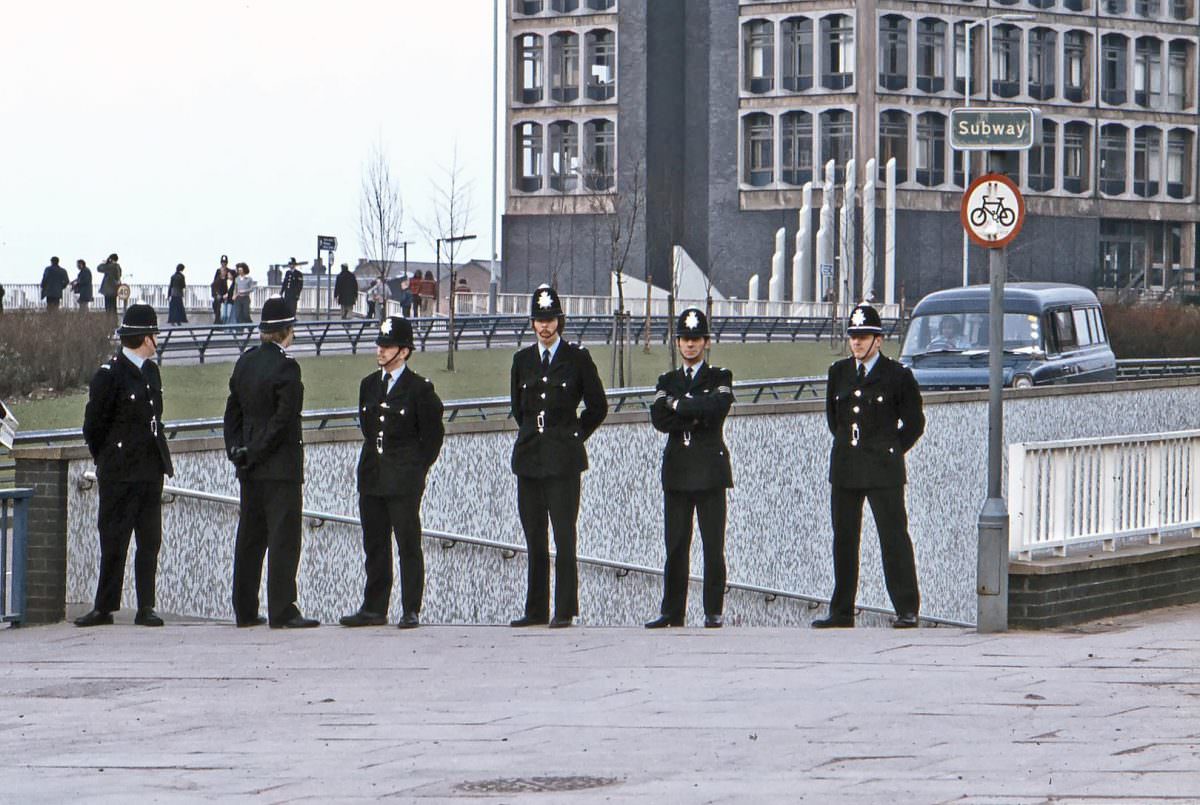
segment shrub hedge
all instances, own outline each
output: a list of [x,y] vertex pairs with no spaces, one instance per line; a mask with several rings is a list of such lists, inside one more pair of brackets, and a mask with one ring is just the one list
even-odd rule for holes
[[1108,304],[1104,306],[1104,314],[1113,350],[1117,358],[1200,357],[1200,307],[1170,303],[1152,305]]
[[16,311],[0,314],[0,397],[8,398],[28,394],[35,389],[45,387],[56,390],[76,388],[86,385],[100,364],[114,349],[113,334],[116,322],[111,315],[103,313]]

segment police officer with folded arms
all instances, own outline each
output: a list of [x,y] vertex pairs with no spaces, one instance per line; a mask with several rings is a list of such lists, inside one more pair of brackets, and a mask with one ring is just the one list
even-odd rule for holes
[[852,310],[847,329],[852,356],[834,363],[829,370],[826,389],[827,424],[834,438],[830,462],[831,503],[835,584],[828,617],[813,621],[813,628],[853,627],[858,578],[861,523],[864,500],[869,501],[879,536],[886,586],[896,614],[894,628],[915,628],[918,624],[919,590],[905,503],[906,466],[905,455],[923,434],[925,424],[919,387],[910,370],[881,354],[882,324],[878,311],[865,302]]
[[[514,354],[511,372],[511,411],[519,428],[510,463],[517,477],[519,513],[528,549],[527,597],[523,616],[511,622],[513,628],[547,624],[552,628],[570,627],[578,612],[577,543],[576,524],[580,497],[582,472],[588,468],[585,443],[607,415],[607,399],[595,365],[586,349],[568,344],[563,337],[565,318],[557,291],[543,284],[531,296],[531,321],[538,341]],[[549,573],[548,524],[553,526],[556,551],[553,619],[549,612]],[[585,406],[582,414],[577,413],[581,400]]]
[[724,542],[726,522],[726,490],[733,486],[729,451],[723,440],[723,424],[734,400],[731,371],[708,364],[703,357],[710,343],[706,315],[696,307],[682,311],[677,324],[677,345],[684,365],[659,377],[650,417],[656,430],[669,434],[662,461],[666,555],[664,570],[664,590],[659,617],[644,625],[652,629],[683,626],[685,622],[693,517],[698,518],[704,557],[703,602],[706,628],[720,628],[723,624],[723,600],[726,577]]
[[137,600],[136,625],[163,626],[163,620],[155,613],[157,559],[161,543],[161,498],[164,475],[173,475],[171,456],[162,428],[163,396],[160,372],[152,358],[156,356],[157,316],[152,306],[136,303],[129,307],[117,332],[122,349],[100,368],[91,380],[83,427],[84,438],[97,467],[99,499],[98,526],[101,552],[98,585],[93,609],[74,622],[81,627],[112,624],[112,612],[119,609],[130,535],[137,537],[134,567]]
[[[286,300],[272,297],[264,303],[259,324],[261,344],[245,352],[237,362],[229,382],[229,393],[224,418],[224,436],[227,453],[236,470],[240,485],[240,508],[233,567],[233,607],[238,627],[249,627],[268,622],[272,628],[312,628],[320,623],[302,616],[297,605],[296,575],[300,559],[303,467],[304,461],[301,418],[303,391],[300,366],[285,350],[292,343],[295,319]],[[268,619],[259,614],[259,592],[264,552],[268,563]]]
[[363,440],[357,470],[359,505],[365,555],[366,586],[360,610],[339,620],[342,625],[350,627],[385,625],[393,583],[391,540],[394,534],[400,567],[402,613],[398,626],[403,629],[418,627],[425,579],[420,516],[420,507],[428,471],[440,453],[444,437],[443,406],[430,381],[406,366],[414,348],[412,326],[405,318],[394,316],[383,319],[376,340],[378,369],[361,380],[359,398],[359,417]]

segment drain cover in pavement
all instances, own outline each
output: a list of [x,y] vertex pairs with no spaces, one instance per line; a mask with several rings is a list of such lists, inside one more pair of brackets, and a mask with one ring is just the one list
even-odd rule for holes
[[617,782],[617,778],[609,778],[578,776],[556,776],[550,777],[505,778],[489,780],[464,782],[455,786],[456,791],[471,793],[514,793],[578,791],[611,785]]

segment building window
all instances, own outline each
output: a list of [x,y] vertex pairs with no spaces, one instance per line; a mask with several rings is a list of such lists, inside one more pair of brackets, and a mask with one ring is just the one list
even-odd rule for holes
[[1054,189],[1056,172],[1055,164],[1058,124],[1050,120],[1043,120],[1041,126],[1040,137],[1029,151],[1028,164],[1028,184],[1032,191],[1046,192]]
[[828,89],[837,90],[847,89],[853,85],[855,61],[853,20],[848,15],[834,14],[822,18],[820,23],[823,52],[822,67],[822,86]]
[[552,10],[559,13],[571,13],[575,11],[579,8],[579,0],[552,0],[551,5]]
[[1134,79],[1134,101],[1140,106],[1150,108],[1158,108],[1162,101],[1162,74],[1161,41],[1153,37],[1141,37],[1136,40]]
[[820,116],[821,161],[835,160],[835,180],[839,182],[843,181],[845,164],[852,156],[853,117],[849,111],[839,109],[822,112]]
[[784,20],[781,25],[783,49],[782,54],[782,66],[783,70],[782,81],[783,89],[791,91],[803,91],[813,88],[813,21],[803,17],[795,17]]
[[1128,9],[1127,0],[1103,0],[1103,13],[1110,15],[1122,15],[1126,13]]
[[586,33],[587,59],[587,98],[594,100],[609,100],[614,97],[616,88],[616,54],[614,33],[607,29],[598,29]]
[[1020,92],[1020,71],[1022,30],[1013,25],[1003,24],[994,26],[992,37],[992,84],[993,94],[1003,98],[1015,97]]
[[1181,111],[1191,106],[1191,101],[1186,78],[1188,71],[1188,54],[1190,47],[1186,41],[1177,41],[1170,42],[1168,54],[1167,87],[1167,108],[1171,111]]
[[579,98],[579,44],[578,35],[570,32],[554,33],[550,38],[551,68],[550,78],[552,99],[559,102],[572,102]]
[[536,103],[541,101],[543,97],[543,41],[541,36],[534,34],[526,34],[517,38],[516,58],[517,64],[517,73],[520,77],[520,82],[515,88],[515,101],[522,103]]
[[1063,0],[1064,9],[1068,11],[1080,12],[1085,10],[1085,0]]
[[896,159],[896,180],[899,185],[908,180],[908,135],[909,115],[903,111],[889,110],[880,113],[879,140],[879,154],[878,165],[881,179],[886,177],[886,164],[891,157]]
[[1171,15],[1174,20],[1186,21],[1190,19],[1192,15],[1192,4],[1191,0],[1171,0],[1170,5]]
[[1192,196],[1191,178],[1192,172],[1194,135],[1190,130],[1176,128],[1171,130],[1168,134],[1167,159],[1167,193],[1170,198],[1181,199]]
[[1090,191],[1091,143],[1091,125],[1080,122],[1071,122],[1064,125],[1063,140],[1063,190],[1069,193],[1084,193]]
[[1064,54],[1064,96],[1066,100],[1077,103],[1085,100],[1088,96],[1088,77],[1090,73],[1088,52],[1090,38],[1087,33],[1080,31],[1068,31],[1063,36]]
[[1039,100],[1047,100],[1055,96],[1057,36],[1055,31],[1042,27],[1032,28],[1029,34],[1028,95]]
[[1141,126],[1134,131],[1134,166],[1133,191],[1135,195],[1143,197],[1153,197],[1159,194],[1162,165],[1162,134],[1159,129],[1149,126]]
[[916,154],[915,177],[917,184],[928,187],[936,187],[945,183],[946,175],[945,169],[946,135],[946,116],[936,112],[924,112],[917,117],[916,132]]
[[753,20],[743,24],[744,88],[751,93],[765,93],[774,89],[774,24],[766,20]]
[[1028,0],[1029,4],[1034,7],[1040,9],[1047,9],[1053,7],[1055,3],[1055,0]]
[[585,186],[590,191],[606,191],[614,188],[615,166],[615,131],[613,122],[606,119],[595,119],[585,123]]
[[1157,18],[1161,13],[1161,0],[1136,0],[1135,5],[1135,13],[1140,16],[1148,18]]
[[970,36],[970,53],[972,65],[968,69],[967,58],[967,22],[956,22],[954,26],[955,92],[965,96],[966,90],[966,79],[970,68],[971,95],[975,97],[986,89],[980,78],[980,72],[977,68],[980,62],[982,32],[978,27],[972,30]]
[[550,188],[562,192],[574,191],[578,185],[579,160],[578,155],[578,127],[574,122],[563,121],[550,124],[548,128],[550,161]]
[[523,192],[536,192],[542,188],[542,156],[543,152],[542,125],[535,123],[522,123],[515,127],[518,148],[515,167],[516,189]]
[[534,15],[540,13],[543,9],[543,0],[516,0],[515,5],[515,12],[522,15]]
[[946,22],[932,18],[922,18],[918,23],[917,75],[916,80],[917,88],[926,92],[942,92],[946,87]]
[[773,117],[764,113],[749,114],[743,118],[744,162],[744,182],[755,187],[766,187],[774,181],[774,146]]
[[784,114],[781,119],[782,173],[782,181],[787,184],[801,185],[813,179],[813,132],[812,117],[810,113],[801,111],[792,111]]
[[879,81],[882,88],[889,90],[900,90],[908,86],[908,51],[909,21],[900,15],[885,15],[880,19],[879,38]]
[[1100,192],[1109,195],[1120,195],[1126,192],[1126,158],[1127,130],[1125,126],[1118,124],[1106,124],[1100,127],[1100,161],[1099,170]]
[[1103,102],[1114,105],[1124,104],[1127,100],[1127,38],[1117,34],[1107,34],[1102,37],[1101,70],[1101,98]]
[[587,5],[588,8],[594,11],[605,11],[614,8],[616,0],[588,0]]

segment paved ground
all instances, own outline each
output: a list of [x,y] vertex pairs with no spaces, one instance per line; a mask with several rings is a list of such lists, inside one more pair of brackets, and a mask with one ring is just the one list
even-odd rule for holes
[[[1186,607],[1055,632],[982,636],[960,629],[815,631],[771,629],[677,630],[656,633],[638,629],[515,630],[493,627],[426,626],[418,630],[324,628],[305,632],[238,630],[227,624],[173,622],[159,631],[125,626],[82,630],[66,625],[0,631],[0,802],[313,801],[611,803],[1200,803],[1200,607]],[[587,782],[603,784],[569,793],[554,789]]]

